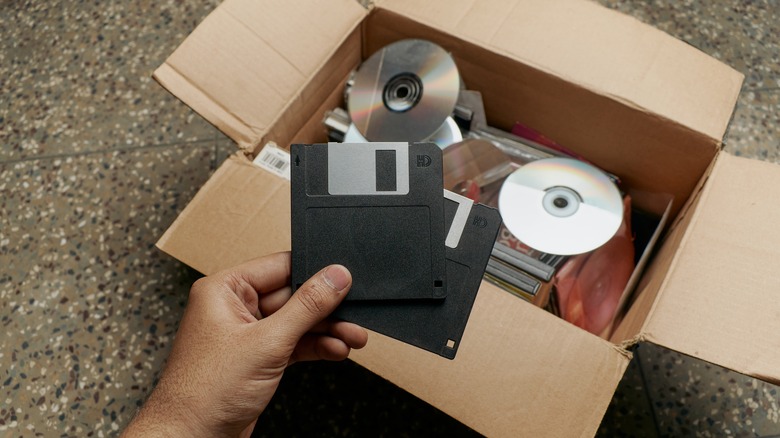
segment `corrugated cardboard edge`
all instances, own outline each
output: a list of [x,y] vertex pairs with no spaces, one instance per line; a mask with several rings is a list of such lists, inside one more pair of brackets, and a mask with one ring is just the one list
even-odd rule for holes
[[699,204],[703,195],[704,189],[718,162],[719,154],[715,154],[706,172],[700,179],[695,189],[685,204],[672,225],[668,229],[661,247],[645,274],[652,270],[659,281],[641,285],[641,292],[635,300],[626,316],[610,339],[623,348],[631,349],[641,342],[651,341],[646,331],[648,322],[657,305],[659,298],[668,281],[669,275],[675,267],[679,256],[679,250],[682,246],[682,242],[688,238],[689,227],[695,217],[696,208]]
[[[740,158],[721,152],[709,177],[710,183],[706,184],[665,278],[641,331],[631,342],[647,341],[774,383],[780,383],[780,308],[780,234],[776,225],[780,222],[780,210],[773,203],[780,198],[780,168],[772,164]],[[739,252],[739,243],[735,246],[725,238],[721,245],[711,245],[704,251],[696,246],[703,236],[723,230],[709,227],[715,216],[731,216],[731,238],[747,236],[752,243],[765,237],[767,244],[765,258],[744,259]],[[733,206],[735,211],[729,212],[722,208],[713,211],[712,202],[723,202],[726,189],[747,204]],[[749,191],[734,181],[723,181],[739,172],[748,173],[755,178],[756,190]],[[752,206],[763,214],[752,214],[745,210]],[[713,284],[714,279],[724,279],[725,285]],[[708,235],[709,241],[722,235]]]
[[593,436],[631,358],[628,351],[573,326],[541,309],[536,308],[484,281],[478,295],[456,358],[450,361],[372,332],[366,349],[352,352],[351,358],[358,363],[440,409],[486,436]]
[[[157,248],[199,271],[207,275],[265,254],[290,250],[290,196],[289,181],[255,166],[241,154],[237,153],[224,162],[156,243]],[[226,247],[225,242],[238,241],[243,244]],[[262,224],[263,229],[251,229],[252,225]],[[210,226],[209,223],[220,223],[219,227]],[[240,201],[235,202],[235,196],[241,197]],[[250,199],[254,202],[243,202]]]
[[152,76],[159,84],[191,108],[238,144],[243,149],[250,149],[253,143],[253,137],[247,133],[252,131],[245,123],[236,117],[229,111],[219,105],[209,97],[207,93],[195,84],[188,80],[186,76],[179,72],[172,66],[166,62],[156,69]]
[[[576,0],[553,2],[545,0],[516,0],[512,2],[475,0],[429,0],[422,5],[412,0],[377,0],[377,6],[412,18],[433,28],[455,35],[464,40],[488,48],[496,53],[518,61],[612,99],[632,108],[655,114],[664,119],[674,121],[719,142],[723,137],[739,94],[744,75],[727,65],[637,19],[606,8],[593,2]],[[576,45],[588,43],[582,39],[582,25],[588,26],[589,32],[617,32],[611,28],[618,24],[634,29],[637,35],[631,35],[638,42],[643,41],[639,34],[646,34],[657,40],[653,62],[664,63],[665,67],[653,74],[654,64],[649,64],[643,73],[623,74],[619,71],[599,70],[599,60],[589,60],[575,66],[562,50],[576,54]],[[664,90],[664,79],[672,73],[674,63],[661,59],[658,49],[661,45],[673,52],[686,52],[684,69],[678,71],[688,75],[692,63],[706,64],[695,70],[702,72],[697,79],[686,76],[689,87],[681,86],[665,101],[657,100],[658,89]],[[508,47],[500,47],[499,30],[521,6],[524,11],[547,11],[545,16],[558,14],[545,29],[537,29],[533,17],[529,23],[515,23],[507,29],[518,33],[517,37],[503,42]],[[464,25],[482,20],[489,23],[481,23],[492,36],[483,40],[465,34]],[[614,35],[614,38],[601,38],[604,45],[608,40],[612,47],[604,47],[603,53],[631,53],[622,46],[626,36]],[[698,90],[696,97],[713,96],[710,102],[690,107],[688,102],[698,100],[688,98],[693,89]],[[610,26],[601,26],[595,22],[587,22],[587,17],[611,21]],[[590,80],[578,79],[573,73],[582,74],[583,68],[590,70]],[[501,16],[484,17],[492,8],[504,11]],[[538,55],[548,62],[541,62],[526,54]],[[703,93],[701,83],[710,84]],[[553,54],[557,55],[558,63],[551,61]],[[639,78],[634,84],[629,77]],[[565,43],[570,45],[563,49],[559,46]]]
[[[694,224],[697,220],[700,211],[691,207],[698,205],[708,194],[706,183],[718,169],[718,161],[722,155],[718,154],[715,158],[710,173],[702,180],[702,184],[698,187],[699,191],[692,196],[685,212],[691,214],[689,223],[683,234],[668,268],[651,307],[645,318],[640,331],[632,340],[623,344],[623,348],[629,348],[638,342],[649,341],[658,344],[658,341],[650,331],[649,327],[650,323],[667,288],[672,274],[677,268],[682,250],[690,238]],[[679,222],[675,223],[675,226],[681,226],[682,217]]]
[[623,316],[617,327],[610,337],[611,341],[626,348],[632,348],[639,341],[643,327],[662,287],[680,243],[685,234],[699,200],[705,184],[709,178],[717,161],[717,153],[714,153],[706,170],[700,178],[691,194],[683,206],[672,225],[668,226],[662,238],[661,244],[657,245],[650,263],[645,269],[642,279],[632,297],[628,312]]
[[[346,29],[338,40],[334,40],[328,51],[321,54],[321,58],[316,66],[306,77],[293,96],[286,100],[286,104],[276,112],[276,116],[268,123],[263,126],[251,126],[230,110],[221,106],[218,102],[209,92],[190,80],[186,74],[177,70],[169,61],[176,55],[175,51],[153,74],[153,78],[170,92],[235,141],[241,149],[247,152],[257,152],[258,147],[267,131],[278,122],[292,105],[300,100],[301,95],[317,74],[354,30],[358,28],[367,11],[356,3],[350,2],[350,11],[345,11],[345,15],[355,17],[350,26]],[[307,11],[306,4],[298,4],[293,6],[299,13]],[[217,10],[223,9],[227,11],[226,2],[220,5]],[[202,22],[192,33],[196,34],[203,26]],[[345,4],[334,3],[330,7],[337,8]],[[203,21],[205,22],[210,19],[212,14]],[[187,41],[176,50],[178,51]],[[361,14],[356,13],[360,9]],[[188,39],[192,38],[191,34]]]

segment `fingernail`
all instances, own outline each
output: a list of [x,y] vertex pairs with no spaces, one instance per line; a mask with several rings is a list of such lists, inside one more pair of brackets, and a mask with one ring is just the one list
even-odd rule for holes
[[349,283],[350,279],[350,275],[347,269],[340,265],[334,265],[327,268],[323,273],[323,278],[327,284],[336,290],[340,291],[346,287]]

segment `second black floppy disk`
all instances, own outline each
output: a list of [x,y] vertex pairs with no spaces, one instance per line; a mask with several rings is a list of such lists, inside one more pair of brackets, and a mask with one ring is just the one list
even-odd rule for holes
[[449,228],[445,244],[446,250],[448,285],[447,298],[440,300],[353,301],[344,303],[333,313],[337,318],[356,323],[366,328],[429,351],[449,359],[454,359],[461,344],[462,338],[483,277],[501,222],[501,217],[497,210],[474,202],[469,199],[445,190],[445,222]]
[[346,300],[443,299],[446,295],[444,200],[442,196],[442,155],[439,147],[431,143],[388,142],[384,143],[363,143],[295,144],[291,146],[291,191],[292,285],[294,290],[325,266],[337,263],[346,266],[352,274],[353,284]]

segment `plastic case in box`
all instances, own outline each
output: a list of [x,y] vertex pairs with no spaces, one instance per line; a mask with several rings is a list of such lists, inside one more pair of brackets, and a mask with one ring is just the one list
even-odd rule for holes
[[280,144],[324,142],[323,112],[342,103],[343,85],[350,71],[369,55],[390,42],[409,37],[429,39],[452,52],[467,88],[482,91],[489,124],[506,130],[517,120],[566,145],[622,180],[639,208],[660,215],[673,195],[670,225],[641,278],[628,313],[609,340],[598,338],[483,281],[455,361],[451,361],[373,333],[366,349],[352,353],[352,359],[486,435],[592,436],[631,357],[630,346],[642,341],[652,342],[765,380],[780,382],[780,235],[775,224],[780,223],[780,166],[733,157],[719,149],[743,79],[741,74],[680,41],[624,15],[584,0],[523,0],[515,2],[464,0],[385,0],[366,10],[353,1],[226,0],[198,27],[154,74],[161,84],[236,141],[241,149],[218,169],[157,244],[159,248],[206,274],[267,253],[289,249],[289,182],[251,164],[250,159],[268,140]]

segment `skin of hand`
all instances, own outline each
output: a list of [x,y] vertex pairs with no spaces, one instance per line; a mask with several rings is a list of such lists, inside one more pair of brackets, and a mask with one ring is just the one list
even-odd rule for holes
[[331,265],[313,276],[293,294],[290,287],[290,253],[276,253],[200,279],[191,288],[189,300],[165,368],[156,387],[138,414],[124,432],[123,436],[188,436],[193,437],[250,436],[258,417],[268,404],[278,385],[286,367],[298,361],[321,360],[345,360],[352,348],[362,348],[367,342],[367,332],[356,324],[326,319],[345,297],[352,283],[350,272],[341,265]]

